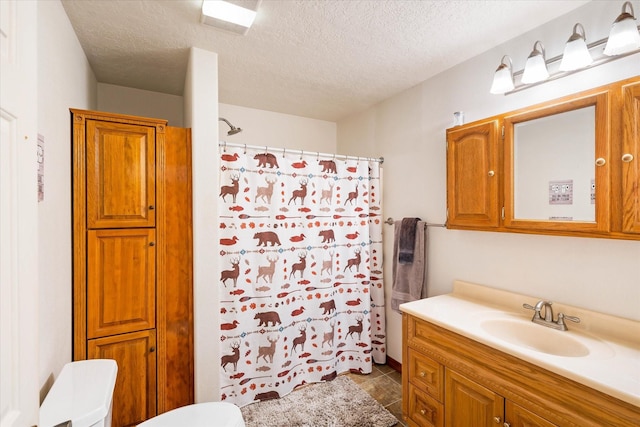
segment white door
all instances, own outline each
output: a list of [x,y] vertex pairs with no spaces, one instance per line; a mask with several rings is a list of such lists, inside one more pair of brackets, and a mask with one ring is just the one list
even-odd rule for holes
[[38,339],[37,224],[37,69],[37,3],[32,1],[0,0],[0,212],[0,427],[28,427],[38,423],[39,394],[38,375]]

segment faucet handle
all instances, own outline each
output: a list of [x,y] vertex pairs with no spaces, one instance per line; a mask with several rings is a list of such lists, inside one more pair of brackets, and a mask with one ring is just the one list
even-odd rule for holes
[[580,323],[580,318],[573,316],[569,316],[559,312],[558,317],[557,324],[560,328],[560,330],[567,330],[567,327],[564,321],[564,319],[577,323]]
[[536,306],[536,307],[526,303],[522,304],[523,308],[531,310],[535,312],[532,320],[535,319],[540,319],[540,308]]

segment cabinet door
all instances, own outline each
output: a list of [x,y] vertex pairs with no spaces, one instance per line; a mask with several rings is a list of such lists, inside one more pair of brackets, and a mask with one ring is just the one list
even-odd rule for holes
[[499,180],[498,122],[495,120],[479,124],[447,130],[447,189],[448,225],[454,226],[485,227],[499,227]]
[[155,128],[138,125],[87,120],[86,129],[87,228],[154,227],[155,221]]
[[444,367],[440,364],[417,352],[410,349],[408,351],[408,370],[409,380],[422,390],[437,400],[442,401],[443,394],[444,372]]
[[87,283],[87,338],[95,338],[153,328],[155,327],[155,229],[125,229],[121,230],[88,230]]
[[503,422],[504,418],[504,398],[490,390],[480,385],[453,371],[447,369],[445,373],[445,427],[494,427]]
[[507,400],[506,405],[506,421],[505,426],[514,427],[557,427],[556,425],[525,409]]
[[416,425],[422,427],[442,427],[444,424],[444,409],[442,404],[427,394],[412,385],[409,385],[408,407],[408,411],[407,415],[410,421],[410,425]]
[[121,427],[134,426],[156,415],[156,342],[155,329],[127,334],[90,340],[88,342],[88,359],[102,358],[116,360],[118,367],[116,385],[114,391],[112,421],[113,427]]
[[627,233],[640,233],[640,83],[637,83],[623,87],[623,96],[624,102],[622,127],[623,125],[623,154],[621,159],[622,163],[623,209],[623,231]]

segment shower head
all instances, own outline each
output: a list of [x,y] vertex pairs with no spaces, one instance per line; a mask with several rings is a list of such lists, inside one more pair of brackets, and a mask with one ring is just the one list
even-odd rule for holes
[[229,122],[229,121],[224,118],[220,117],[219,120],[220,121],[224,121],[230,128],[230,129],[227,133],[228,136],[231,136],[241,132],[243,130],[240,128],[236,127]]

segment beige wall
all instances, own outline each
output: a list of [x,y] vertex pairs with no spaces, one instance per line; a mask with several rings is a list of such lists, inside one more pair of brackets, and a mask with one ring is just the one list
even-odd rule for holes
[[106,112],[164,119],[168,120],[168,125],[175,127],[183,127],[184,120],[183,115],[183,97],[179,96],[120,86],[103,83],[98,83],[97,88],[97,110]]
[[[606,36],[611,24],[619,12],[619,5],[608,2],[592,2],[567,15],[507,43],[497,47],[395,96],[363,112],[338,122],[338,150],[345,153],[384,157],[384,216],[397,218],[416,216],[433,223],[443,223],[446,218],[446,166],[445,129],[452,126],[453,111],[463,111],[468,122],[629,77],[639,74],[638,54],[509,96],[488,94],[492,76],[504,53],[513,56],[515,70],[521,69],[535,41],[539,38],[545,44],[548,58],[560,54],[574,24],[581,21],[587,31],[589,42]],[[429,227],[428,274],[428,295],[432,296],[450,292],[455,278],[635,319],[640,319],[640,243],[628,241],[450,230]],[[388,355],[399,362],[402,356],[400,315],[387,309]],[[385,237],[385,281],[388,307],[391,288],[392,229],[387,226]]]
[[231,122],[234,126],[242,128],[243,132],[227,137],[229,126],[222,121],[219,126],[219,135],[220,141],[242,144],[296,149],[301,150],[328,153],[334,153],[336,149],[337,127],[336,123],[332,122],[261,110],[220,103],[219,108],[219,115]]
[[42,399],[65,363],[71,361],[72,346],[71,303],[72,290],[71,279],[71,160],[70,107],[82,109],[96,109],[96,80],[63,8],[59,1],[37,2],[38,12],[38,131],[45,139],[44,201],[38,204],[38,219],[39,333],[39,377]]

